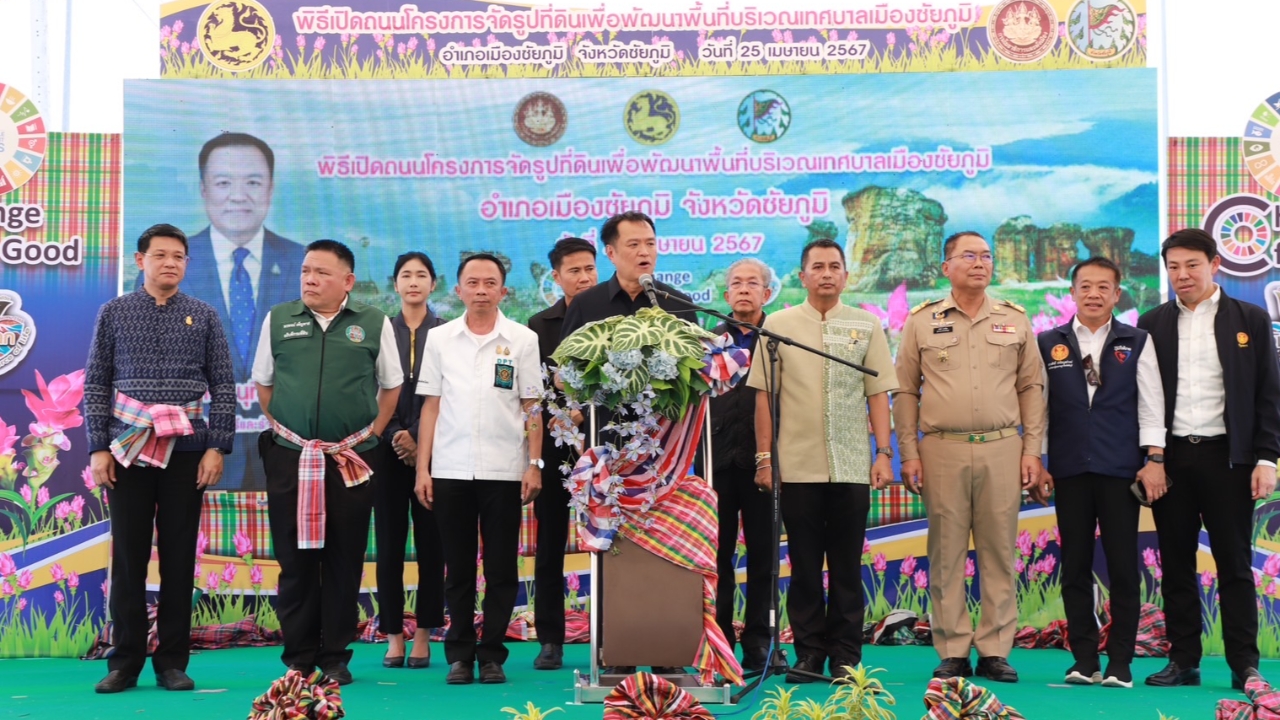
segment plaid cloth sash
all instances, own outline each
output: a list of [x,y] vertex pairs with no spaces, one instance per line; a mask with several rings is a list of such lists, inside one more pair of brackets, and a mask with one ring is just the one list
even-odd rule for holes
[[202,416],[201,400],[196,400],[180,406],[163,404],[147,405],[117,391],[113,406],[113,416],[130,426],[111,442],[110,450],[114,458],[125,468],[135,463],[144,466],[166,468],[170,459],[174,442],[177,437],[193,435],[194,431],[191,421]]
[[324,547],[326,510],[324,485],[325,467],[323,455],[331,455],[337,464],[345,485],[351,487],[367,482],[373,476],[373,469],[354,451],[354,447],[373,436],[372,424],[336,443],[313,440],[306,440],[273,419],[272,426],[277,435],[302,447],[299,465],[299,483],[297,513],[298,549],[318,549]]
[[1252,677],[1245,685],[1244,691],[1248,701],[1242,701],[1226,699],[1219,700],[1216,707],[1215,720],[1280,720],[1280,691],[1275,690],[1264,680],[1259,677]]
[[708,711],[689,693],[664,678],[647,673],[641,672],[628,677],[616,686],[604,699],[604,720],[714,720],[715,716]]
[[1024,720],[1024,716],[1013,708],[1000,702],[995,695],[989,690],[959,677],[944,679],[932,679],[923,698],[927,713],[922,720]]

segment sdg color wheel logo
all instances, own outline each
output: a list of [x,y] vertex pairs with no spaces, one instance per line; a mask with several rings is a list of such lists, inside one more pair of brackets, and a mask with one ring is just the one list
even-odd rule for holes
[[197,39],[206,58],[217,67],[232,72],[242,72],[256,67],[268,58],[274,48],[275,32],[272,18],[263,6],[254,0],[222,0],[208,5],[197,25]]
[[1280,266],[1280,262],[1274,242],[1276,237],[1277,206],[1265,199],[1251,194],[1238,194],[1219,199],[1205,215],[1202,227],[1215,239],[1220,253],[1222,271],[1227,274],[1246,277],[1261,274]]
[[1272,194],[1280,195],[1280,155],[1276,146],[1277,139],[1275,134],[1280,124],[1280,93],[1276,93],[1258,105],[1247,122],[1243,135],[1241,147],[1243,159],[1252,177],[1265,189]]
[[0,196],[20,187],[32,178],[42,164],[47,142],[45,126],[39,110],[30,98],[13,86],[0,83]]

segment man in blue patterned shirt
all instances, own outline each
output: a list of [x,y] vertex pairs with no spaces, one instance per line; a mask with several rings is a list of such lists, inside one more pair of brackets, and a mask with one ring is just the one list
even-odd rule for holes
[[[224,454],[231,452],[235,429],[235,386],[228,344],[216,310],[178,290],[187,266],[188,241],[183,231],[171,225],[158,224],[141,233],[134,258],[145,279],[141,289],[107,302],[99,312],[86,368],[84,402],[93,482],[106,488],[111,512],[112,572],[109,603],[115,630],[115,651],[108,662],[109,674],[94,687],[97,693],[116,693],[135,686],[146,659],[148,626],[145,591],[154,525],[156,531],[161,580],[157,618],[159,644],[151,658],[158,685],[170,690],[192,690],[195,684],[187,674],[195,554],[203,491],[220,481]],[[208,423],[202,416],[202,402],[207,392],[211,398]]]

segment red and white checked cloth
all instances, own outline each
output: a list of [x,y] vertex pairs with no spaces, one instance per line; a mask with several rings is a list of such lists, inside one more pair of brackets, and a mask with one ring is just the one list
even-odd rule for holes
[[279,436],[302,447],[299,465],[299,475],[297,517],[299,549],[318,549],[324,547],[326,509],[324,483],[325,471],[324,455],[331,455],[337,464],[346,486],[353,487],[370,480],[374,472],[355,451],[353,447],[373,436],[372,424],[336,443],[313,440],[306,440],[273,419],[272,427]]
[[159,404],[148,405],[117,391],[113,406],[113,416],[131,426],[111,442],[110,450],[114,458],[124,467],[129,467],[133,464],[162,468],[166,467],[170,459],[175,438],[195,434],[190,420],[200,418],[202,411],[199,399],[180,406]]

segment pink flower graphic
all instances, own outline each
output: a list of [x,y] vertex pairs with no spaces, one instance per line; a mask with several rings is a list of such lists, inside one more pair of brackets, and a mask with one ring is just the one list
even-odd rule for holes
[[20,613],[25,610],[28,604],[26,598],[20,598],[17,605],[17,609]]
[[576,573],[570,573],[566,579],[566,584],[569,591],[575,595],[579,593],[581,585],[580,576]]
[[37,493],[35,499],[37,508],[42,507],[50,502],[50,494],[47,486],[42,486]]
[[1021,530],[1018,534],[1016,544],[1020,555],[1028,558],[1032,553],[1032,539],[1028,530]]
[[85,505],[84,497],[76,495],[70,502],[70,513],[75,516],[79,520],[83,520]]
[[418,43],[417,37],[411,37],[408,41],[406,45],[407,51],[411,53],[417,49]]
[[1264,581],[1264,575],[1255,569],[1251,572],[1253,572],[1254,580],[1256,589],[1261,589],[1263,585]]
[[5,599],[15,594],[14,587],[9,583],[8,579],[0,582],[0,599]]
[[90,491],[97,489],[97,485],[94,481],[90,465],[86,466],[82,471],[81,475],[82,481],[86,489]]
[[237,574],[237,566],[234,564],[229,562],[225,564],[221,577],[223,582],[228,585],[232,584]]
[[263,572],[261,566],[256,565],[251,568],[250,575],[250,581],[252,585],[256,587],[261,585],[263,581]]
[[873,563],[873,570],[877,573],[884,573],[887,568],[887,561],[885,555],[882,553],[876,553]]
[[65,521],[71,514],[71,507],[70,503],[66,501],[62,501],[56,505],[54,514],[56,519],[60,522]]
[[73,593],[78,589],[80,580],[78,573],[74,571],[70,571],[67,576],[67,586],[71,589]]
[[[1155,551],[1149,547],[1143,550],[1142,554],[1144,565],[1149,568],[1157,566],[1158,562]],[[1269,558],[1268,563],[1271,562]]]
[[914,585],[917,590],[924,590],[928,588],[928,574],[923,570],[917,570],[913,576]]
[[202,555],[207,551],[209,544],[209,540],[202,531],[199,531],[197,536],[196,551],[197,558]]
[[1263,571],[1266,575],[1273,577],[1280,577],[1280,553],[1276,553],[1269,556],[1268,557],[1264,564]]
[[100,588],[104,596],[109,596],[109,580],[105,580],[100,584]]
[[60,563],[53,563],[50,568],[51,579],[56,583],[64,581],[67,578],[66,573],[63,567]]
[[37,432],[33,425],[32,433],[43,436],[83,425],[83,420],[79,408],[84,392],[84,369],[74,372],[54,378],[50,383],[46,384],[40,372],[36,371],[37,386],[39,393],[38,397],[26,389],[22,390],[28,408],[34,416],[40,429],[50,432]]
[[29,570],[23,570],[17,577],[16,585],[20,591],[25,591],[29,589],[33,581],[33,573]]
[[1057,563],[1056,556],[1051,554],[1045,556],[1042,560],[1042,564],[1043,572],[1047,575],[1051,574],[1055,568]]
[[33,494],[29,485],[25,485],[18,491],[21,497],[28,506],[32,505],[33,501]]
[[1162,568],[1158,565],[1150,566],[1148,569],[1150,573],[1155,580],[1159,580],[1162,579]]
[[829,576],[828,572],[824,571],[822,577],[823,588],[824,592],[828,591],[829,587]]
[[1061,541],[1059,526],[1054,525],[1051,530],[1051,535],[1054,542],[1060,545]]
[[217,572],[210,572],[206,579],[206,587],[211,592],[215,592],[219,589],[221,578]]
[[1047,547],[1051,536],[1047,530],[1042,529],[1039,532],[1036,539],[1036,547],[1043,552]]
[[975,576],[976,570],[975,564],[973,558],[967,556],[965,563],[965,579],[971,579]]
[[316,52],[322,51],[326,43],[325,38],[321,36],[322,37],[317,37],[313,45],[313,51]]
[[900,568],[901,575],[905,577],[911,575],[915,570],[917,562],[913,555],[908,555],[903,558]]
[[297,45],[299,50],[304,50],[306,46],[306,37],[302,35],[298,35],[296,39]]
[[775,28],[772,32],[772,38],[775,43],[783,43],[783,37],[781,31]]
[[436,43],[434,38],[427,38],[427,49],[429,54],[434,54],[436,47]]
[[177,20],[172,26],[174,34],[180,34],[184,27],[183,21]]
[[1023,557],[1017,557],[1015,564],[1015,569],[1017,573],[1022,574],[1026,569],[1026,565],[1025,561]]
[[1046,303],[1056,311],[1064,320],[1075,315],[1077,311],[1077,307],[1073,297],[1069,293],[1060,297],[1056,296],[1051,293],[1046,293],[1045,297]]
[[1277,590],[1276,582],[1272,581],[1268,583],[1265,594],[1270,597],[1275,597]]
[[864,309],[877,316],[886,330],[896,333],[901,331],[909,314],[909,307],[907,299],[907,287],[905,281],[893,291],[887,301],[887,307],[883,309],[872,304],[865,303],[860,306]]
[[1207,590],[1211,588],[1214,583],[1216,578],[1215,573],[1205,570],[1200,577],[1200,582],[1203,588]]
[[166,25],[161,28],[161,38],[166,41],[172,34],[172,27]]
[[17,572],[16,564],[10,555],[0,551],[0,577],[9,577]]
[[864,543],[862,551],[862,555],[869,555],[871,552],[871,544],[868,539],[864,539]]
[[237,531],[234,537],[234,542],[237,555],[241,556],[250,555],[253,551],[253,547],[252,542],[248,535],[241,531]]
[[895,33],[891,32],[886,35],[886,44],[889,48],[893,48],[896,42],[896,37]]
[[59,590],[54,592],[55,603],[59,604],[63,604],[65,601],[65,597],[62,592]]
[[17,425],[11,426],[6,424],[0,419],[0,455],[14,453],[14,447],[20,438],[17,432]]

